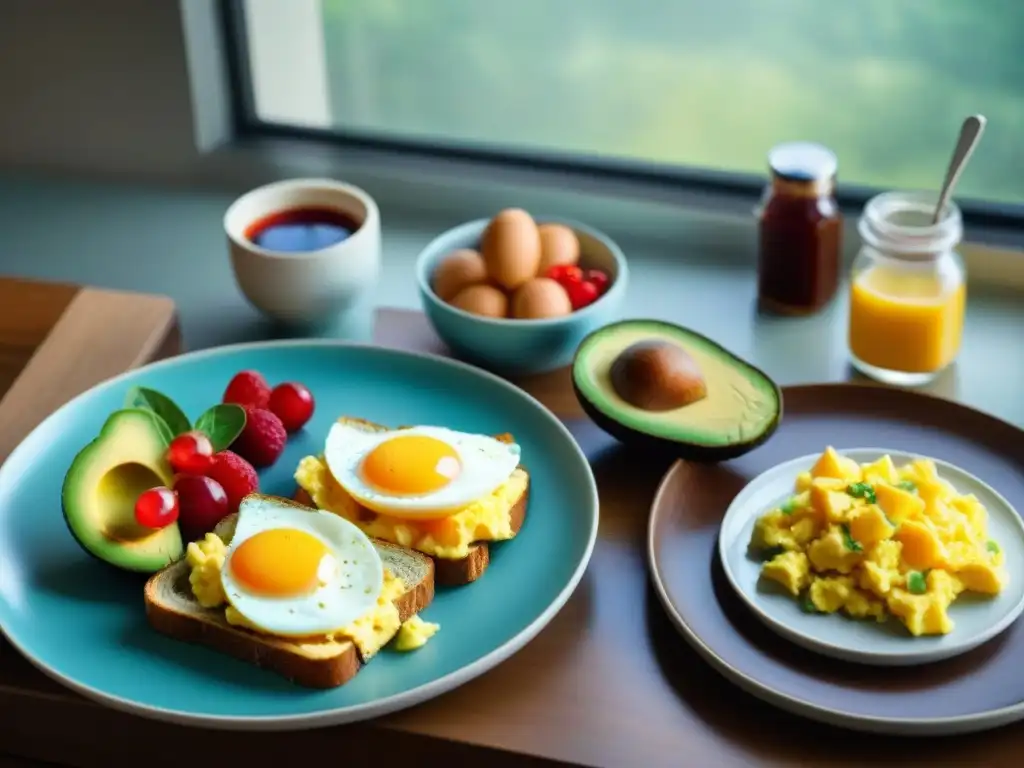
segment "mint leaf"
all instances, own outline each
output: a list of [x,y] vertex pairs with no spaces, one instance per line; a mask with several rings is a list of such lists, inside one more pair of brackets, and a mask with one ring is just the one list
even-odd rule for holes
[[142,387],[134,386],[127,393],[124,404],[125,408],[137,408],[151,411],[162,419],[170,430],[173,437],[191,430],[191,422],[178,406],[167,396],[155,390]]
[[196,420],[195,429],[205,433],[212,443],[214,452],[219,452],[227,449],[243,430],[246,422],[246,416],[244,408],[235,404],[219,404],[213,406],[206,411]]
[[863,547],[857,540],[853,538],[848,525],[842,524],[841,528],[845,545],[847,549],[853,552],[863,552]]
[[169,447],[174,437],[172,431],[163,418],[151,410],[144,408],[133,408],[132,410],[136,411],[150,418],[165,447]]

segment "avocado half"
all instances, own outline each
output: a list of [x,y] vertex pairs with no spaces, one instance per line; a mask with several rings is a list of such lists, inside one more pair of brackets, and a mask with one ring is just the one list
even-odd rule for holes
[[182,556],[185,548],[177,523],[155,530],[139,525],[134,518],[135,501],[144,490],[159,486],[172,487],[174,474],[166,458],[167,443],[150,412],[140,409],[124,409],[111,413],[101,429],[99,435],[76,455],[64,479],[62,490],[62,509],[65,522],[73,537],[86,552],[111,565],[126,570],[153,574]]
[[[699,333],[670,323],[654,320],[625,320],[597,329],[585,338],[578,347],[572,367],[572,379],[575,393],[585,413],[602,429],[623,442],[670,450],[683,459],[700,462],[723,461],[741,456],[767,441],[779,426],[783,413],[783,400],[780,388],[767,374]],[[674,345],[688,354],[703,378],[705,396],[683,406],[660,410],[645,410],[624,400],[613,384],[612,367],[623,353],[637,345]]]

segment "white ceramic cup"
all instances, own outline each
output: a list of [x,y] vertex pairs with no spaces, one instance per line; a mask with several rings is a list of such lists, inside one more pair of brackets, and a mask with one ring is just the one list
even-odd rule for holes
[[[241,291],[253,306],[277,321],[297,325],[351,324],[363,321],[354,314],[372,314],[371,295],[379,277],[381,253],[380,215],[374,199],[358,187],[328,179],[292,179],[273,183],[253,189],[235,200],[225,213],[224,222],[235,279]],[[361,225],[345,240],[321,249],[305,252],[279,252],[262,248],[246,237],[246,230],[259,219],[286,210],[305,207],[322,207],[337,210]]]

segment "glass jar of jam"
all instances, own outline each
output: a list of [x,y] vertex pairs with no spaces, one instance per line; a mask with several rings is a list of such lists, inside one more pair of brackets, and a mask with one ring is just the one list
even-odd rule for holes
[[771,176],[758,210],[759,226],[758,293],[760,307],[768,311],[790,315],[803,315],[817,312],[830,302],[837,290],[842,236],[842,217],[834,195],[837,161],[835,154],[820,144],[805,142],[790,142],[773,147],[768,157]]
[[956,249],[964,235],[961,214],[956,204],[948,203],[936,223],[932,223],[936,196],[912,192],[887,192],[870,199],[866,205],[857,227],[863,243],[851,271],[848,339],[851,361],[860,372],[883,382],[904,386],[919,386],[929,382],[957,358],[961,345],[966,301],[966,272]]

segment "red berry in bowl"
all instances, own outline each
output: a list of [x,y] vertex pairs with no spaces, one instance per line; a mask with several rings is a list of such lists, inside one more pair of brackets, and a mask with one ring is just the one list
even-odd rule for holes
[[205,474],[213,463],[213,445],[207,436],[202,432],[194,431],[181,434],[173,439],[167,451],[167,459],[175,473],[200,474]]
[[208,473],[209,477],[221,485],[227,496],[229,513],[237,512],[239,504],[244,496],[259,491],[259,480],[256,470],[244,459],[232,451],[223,451],[215,455],[213,464]]
[[236,453],[257,468],[271,466],[283,452],[287,438],[287,433],[279,417],[270,411],[259,408],[246,408],[246,423],[242,431],[231,446]]
[[279,385],[273,389],[270,396],[268,408],[280,419],[287,432],[291,433],[300,430],[309,420],[313,414],[315,406],[314,398],[308,388],[300,383],[288,382]]
[[253,370],[245,370],[236,374],[229,383],[222,398],[222,403],[230,403],[261,408],[265,408],[269,401],[271,389],[263,375]]
[[178,498],[174,491],[168,488],[161,486],[145,490],[136,500],[134,511],[136,521],[141,525],[148,528],[157,529],[163,528],[177,520],[179,515],[179,507]]
[[174,490],[178,497],[180,524],[187,540],[196,539],[213,530],[217,523],[228,514],[228,498],[222,486],[210,477],[195,475],[176,475],[174,482]]
[[584,280],[594,284],[597,289],[599,295],[603,295],[608,288],[610,283],[610,278],[606,273],[600,270],[592,269],[586,272],[584,276]]
[[578,310],[583,308],[594,302],[598,297],[598,289],[593,283],[584,281],[585,282],[575,282],[565,285],[566,290],[569,295],[573,310]]
[[582,282],[583,276],[583,272],[581,268],[575,265],[560,264],[550,267],[546,276],[552,279],[566,287],[570,284]]

